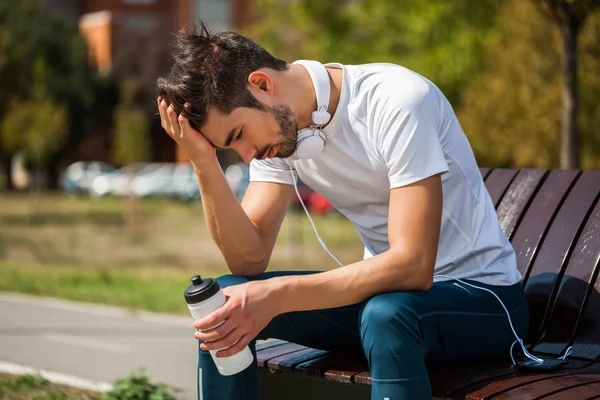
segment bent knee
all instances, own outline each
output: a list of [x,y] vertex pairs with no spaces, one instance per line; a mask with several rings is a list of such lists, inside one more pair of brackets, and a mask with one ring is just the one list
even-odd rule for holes
[[362,310],[360,322],[362,329],[376,330],[381,329],[388,330],[393,327],[399,327],[401,326],[414,328],[418,325],[419,317],[412,303],[409,293],[401,293],[380,294],[367,301]]

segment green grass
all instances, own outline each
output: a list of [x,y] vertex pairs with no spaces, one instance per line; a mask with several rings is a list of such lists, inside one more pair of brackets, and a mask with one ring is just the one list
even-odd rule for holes
[[87,391],[63,386],[50,383],[45,379],[38,375],[28,375],[16,376],[0,373],[0,399],[7,400],[99,400],[101,396],[97,393]]
[[[182,313],[187,312],[183,296],[183,292],[189,283],[190,274],[175,270],[174,271],[151,269],[134,269],[130,268],[114,269],[83,268],[70,266],[48,267],[42,266],[17,264],[10,262],[0,262],[0,291],[10,291],[45,296],[57,297],[71,300],[121,306],[133,309],[142,309],[159,312]],[[203,276],[215,276],[220,274],[208,273]]]
[[[185,204],[163,199],[151,199],[138,202],[135,234],[128,233],[125,224],[123,200],[111,198],[95,199],[54,195],[43,198],[37,211],[33,212],[30,199],[24,194],[10,195],[0,192],[0,290],[25,293],[164,312],[187,312],[182,293],[193,274],[216,277],[227,272],[220,253],[207,230],[200,205],[196,203]],[[268,270],[303,269],[330,269],[337,266],[319,245],[305,214],[289,212],[284,221]],[[330,217],[314,215],[314,220],[320,234],[332,252],[344,263],[354,262],[362,258],[362,246],[351,223],[341,216]]]

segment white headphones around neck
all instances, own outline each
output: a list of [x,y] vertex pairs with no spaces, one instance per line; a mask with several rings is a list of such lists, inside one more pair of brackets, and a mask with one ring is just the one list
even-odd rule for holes
[[309,127],[299,130],[297,134],[297,145],[293,157],[300,159],[308,159],[316,157],[324,148],[326,141],[325,137],[322,131],[322,126],[329,122],[331,115],[327,110],[330,98],[330,84],[328,72],[323,64],[317,61],[311,60],[297,60],[292,64],[300,64],[308,71],[315,90],[317,103],[317,110],[312,112],[311,117],[314,124]]

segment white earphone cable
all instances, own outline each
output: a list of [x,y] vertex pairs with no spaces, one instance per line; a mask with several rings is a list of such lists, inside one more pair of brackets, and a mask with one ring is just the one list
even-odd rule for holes
[[[508,310],[497,294],[488,289],[474,285],[457,278],[445,275],[433,275],[434,279],[438,277],[456,281],[472,288],[488,292],[494,296],[499,301],[507,316],[511,330],[516,339],[512,344],[510,350],[510,356],[514,366],[516,362],[513,356],[513,349],[515,344],[519,343],[525,356],[535,362],[542,364],[544,360],[530,353],[526,348],[522,339],[518,335],[514,327]],[[319,243],[324,250],[336,261],[339,266],[343,267],[343,264],[330,252],[325,243],[319,235],[315,225],[299,193],[296,182],[296,178],[290,164],[290,172],[292,176],[295,191],[302,206],[310,222]],[[572,352],[572,347],[571,345],[560,359],[564,360]],[[470,293],[467,289],[454,282],[456,286],[460,287]]]
[[319,235],[317,230],[311,217],[303,201],[302,200],[297,187],[296,179],[290,164],[290,173],[291,173],[295,191],[300,202],[308,218],[319,243],[324,250],[336,261],[339,266],[344,266],[331,252],[327,247],[325,243]]

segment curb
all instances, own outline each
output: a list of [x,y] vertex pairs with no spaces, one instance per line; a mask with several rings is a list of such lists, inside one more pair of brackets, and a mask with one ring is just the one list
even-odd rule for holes
[[0,372],[13,375],[38,374],[47,380],[55,384],[59,384],[85,390],[100,392],[105,392],[112,389],[112,384],[104,382],[96,382],[78,377],[61,373],[40,369],[23,365],[0,361]]

